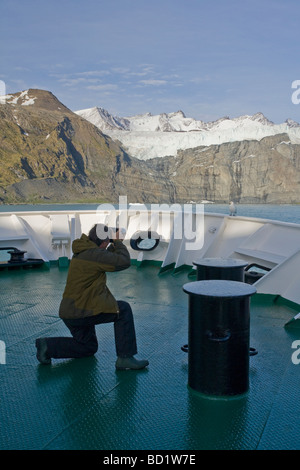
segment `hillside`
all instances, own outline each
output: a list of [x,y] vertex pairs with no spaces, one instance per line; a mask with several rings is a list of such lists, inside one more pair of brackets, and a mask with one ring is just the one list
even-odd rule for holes
[[5,104],[0,104],[0,163],[1,167],[0,180],[0,199],[1,203],[24,202],[44,202],[117,201],[119,195],[127,195],[129,200],[147,202],[158,194],[162,197],[169,198],[165,182],[158,174],[151,177],[147,166],[128,156],[121,147],[92,124],[78,116],[59,102],[52,93],[40,90],[27,90],[29,91],[9,95]]
[[[155,117],[148,115],[134,119],[114,118],[102,110],[101,117],[104,128],[100,128],[67,108],[51,92],[40,90],[26,90],[0,99],[0,203],[31,203],[118,202],[120,196],[127,196],[128,202],[154,203],[184,203],[190,201],[200,202],[204,200],[227,203],[231,200],[241,203],[300,203],[300,146],[297,142],[299,124],[290,121],[283,127],[275,127],[260,114],[234,121],[222,119],[209,126],[200,121],[192,122],[181,112]],[[139,159],[128,154],[118,140],[114,141],[107,133],[107,128],[117,127],[119,133],[132,134],[129,128],[153,128],[153,131],[133,131],[134,135],[139,134],[147,149],[155,142],[155,149],[165,150],[160,139],[178,137],[175,155],[156,158]],[[206,127],[206,133],[213,131],[211,135],[223,137],[227,126],[229,142],[206,145],[201,145],[185,148],[183,139],[193,134],[200,135],[202,131],[183,131],[183,126],[190,128],[197,125]],[[245,125],[255,130],[256,138],[240,139],[245,133]],[[156,130],[158,122],[165,125],[167,120],[174,130]],[[234,128],[240,138],[230,142],[234,135]],[[272,130],[271,135],[263,136],[267,128]],[[287,131],[278,133],[281,128]],[[135,143],[138,149],[138,138]]]

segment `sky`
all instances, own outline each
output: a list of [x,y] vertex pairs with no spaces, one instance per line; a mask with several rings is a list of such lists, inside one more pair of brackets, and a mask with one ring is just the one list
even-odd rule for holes
[[282,123],[288,118],[300,122],[300,26],[300,0],[86,0],[0,0],[0,80],[4,82],[7,94],[33,88],[49,90],[65,105],[74,111],[94,107],[102,107],[115,116],[125,117],[148,112],[152,114],[169,113],[182,110],[186,116],[207,122],[226,116],[232,118],[261,112],[274,123]]

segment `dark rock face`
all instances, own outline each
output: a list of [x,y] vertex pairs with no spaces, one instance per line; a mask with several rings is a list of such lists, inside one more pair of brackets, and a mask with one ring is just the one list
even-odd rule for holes
[[174,184],[177,202],[208,200],[221,203],[232,200],[242,203],[300,203],[300,145],[290,143],[287,133],[274,136],[266,137],[259,141],[246,141],[227,143],[205,147],[200,147],[178,152],[178,157],[169,157],[149,160],[155,169],[163,173],[168,180]]
[[242,203],[300,203],[300,145],[290,143],[288,134],[279,134],[258,140],[248,140],[194,148],[178,152],[176,157],[163,157],[143,161],[128,155],[121,146],[92,124],[71,111],[58,101],[50,92],[39,90],[29,90],[12,96],[6,104],[0,104],[0,203],[75,202],[118,202],[119,196],[127,196],[128,202],[154,203],[184,203],[190,201],[200,202],[204,200],[227,203],[231,200]]

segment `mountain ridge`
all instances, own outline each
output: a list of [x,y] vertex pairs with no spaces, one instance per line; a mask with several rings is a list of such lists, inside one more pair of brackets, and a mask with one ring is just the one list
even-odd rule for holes
[[130,155],[142,160],[167,156],[176,156],[178,151],[197,147],[201,145],[215,145],[227,142],[250,140],[259,140],[267,136],[287,133],[293,143],[300,143],[300,124],[290,119],[281,124],[275,124],[259,112],[252,116],[246,115],[231,119],[226,116],[211,122],[206,122],[186,117],[182,110],[173,113],[154,115],[150,113],[122,118],[113,116],[107,111],[102,108],[95,107],[75,112],[80,116],[97,126],[102,132],[107,134],[114,140],[118,140]]
[[[50,91],[30,89],[0,98],[0,203],[35,203],[108,202],[117,203],[119,196],[127,196],[128,202],[156,203],[185,203],[192,200],[198,202],[205,200],[218,203],[227,203],[231,200],[241,203],[300,203],[300,144],[294,143],[289,131],[267,136],[262,132],[257,135],[257,128],[273,126],[261,113],[255,114],[251,120],[244,118],[256,128],[255,138],[251,139],[220,142],[209,145],[202,139],[195,140],[189,148],[184,148],[184,139],[193,134],[201,135],[201,132],[173,131],[155,131],[158,123],[167,118],[178,123],[187,119],[182,111],[162,115],[150,122],[154,131],[134,131],[136,148],[141,152],[138,136],[144,143],[146,153],[154,138],[161,151],[165,139],[176,135],[182,140],[173,141],[175,154],[156,158],[137,159],[117,140],[104,133],[97,127],[62,104]],[[211,126],[228,133],[228,126],[233,122],[227,117],[216,121]],[[299,131],[299,124],[291,121],[280,129]],[[140,116],[134,124],[140,126],[153,116],[149,113]],[[114,121],[107,112],[106,117],[113,126],[129,125],[125,120]],[[128,135],[133,132],[118,130],[118,134]],[[237,135],[230,128],[230,138]],[[235,122],[235,126],[242,125],[240,120]],[[167,143],[165,150],[170,150]]]
[[27,90],[6,97],[0,104],[0,163],[1,167],[0,180],[0,203],[29,202],[51,202],[83,201],[87,200],[112,202],[118,200],[119,195],[128,194],[128,200],[146,202],[153,199],[156,203],[155,189],[165,201],[169,196],[165,181],[157,174],[149,176],[149,166],[131,157],[115,142],[96,127],[67,108],[50,92],[42,90]]

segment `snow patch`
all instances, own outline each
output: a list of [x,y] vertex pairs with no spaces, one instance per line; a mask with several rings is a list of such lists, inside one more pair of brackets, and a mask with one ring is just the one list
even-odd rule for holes
[[28,95],[28,90],[21,92],[19,99],[23,100],[21,104],[22,105],[33,105],[36,99],[36,97],[31,97],[31,99]]
[[14,105],[19,104],[27,106],[28,105],[33,105],[35,101],[38,98],[34,97],[29,97],[28,93],[29,89],[19,93],[15,95],[10,95],[0,96],[0,104],[10,104]]
[[13,95],[3,95],[1,96],[0,97],[0,104],[6,104],[7,100],[13,98]]

